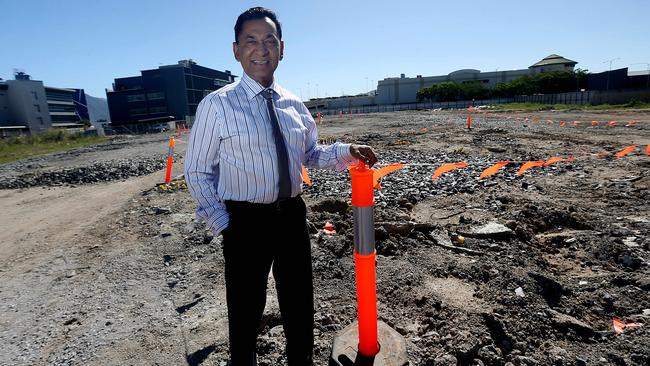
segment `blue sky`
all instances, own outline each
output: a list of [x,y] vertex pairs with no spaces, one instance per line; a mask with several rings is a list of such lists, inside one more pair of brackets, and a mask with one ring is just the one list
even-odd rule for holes
[[275,10],[282,22],[286,56],[276,72],[276,80],[304,99],[360,93],[373,88],[377,81],[391,76],[440,75],[464,68],[473,68],[488,71],[526,68],[549,54],[555,53],[579,62],[577,67],[596,72],[608,70],[610,63],[604,61],[617,58],[611,67],[644,70],[647,66],[632,63],[650,63],[650,0],[610,1],[524,1],[408,1],[248,1],[88,0],[30,1],[0,0],[3,28],[0,34],[0,78],[10,79],[14,68],[22,69],[48,86],[84,88],[89,95],[105,97],[104,88],[110,88],[114,78],[137,75],[140,71],[190,58],[205,66],[241,75],[241,67],[232,56],[233,27],[237,16],[248,7],[261,5]]

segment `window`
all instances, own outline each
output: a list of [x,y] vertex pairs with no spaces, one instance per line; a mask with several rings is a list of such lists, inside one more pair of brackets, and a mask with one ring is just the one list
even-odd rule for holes
[[127,101],[130,102],[144,101],[145,99],[145,95],[143,94],[136,94],[134,95],[128,95],[127,97]]
[[146,108],[132,108],[134,109],[129,109],[129,113],[132,115],[136,115],[147,114],[147,112]]
[[31,93],[32,93],[34,100],[38,100],[38,95],[36,91],[32,91]]
[[38,122],[39,120],[40,125],[43,125],[44,123],[43,119],[44,118],[40,117],[35,118],[37,119]]
[[160,106],[158,107],[150,107],[149,109],[150,113],[165,113],[167,110],[166,106]]
[[164,99],[165,97],[164,92],[154,92],[150,93],[147,93],[147,99],[150,100],[157,100]]
[[214,80],[214,85],[220,87],[222,87],[228,84],[230,82],[228,81],[217,79]]
[[34,106],[36,111],[39,112],[41,112],[40,105],[36,104]]

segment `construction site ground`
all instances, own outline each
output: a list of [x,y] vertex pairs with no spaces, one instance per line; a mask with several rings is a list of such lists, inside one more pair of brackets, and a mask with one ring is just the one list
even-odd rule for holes
[[[527,112],[473,113],[473,129],[467,130],[467,111],[421,111],[326,117],[319,127],[322,140],[364,143],[374,147],[380,158],[379,167],[398,162],[410,164],[382,179],[375,210],[376,229],[378,317],[405,337],[411,365],[650,365],[650,238],[650,158],[645,151],[650,142],[650,111],[590,112]],[[181,185],[163,191],[155,186],[163,180],[168,135],[120,136],[102,145],[0,165],[0,194],[0,333],[1,365],[226,365],[228,358],[228,330],[221,237],[215,237],[194,217],[195,202]],[[350,188],[348,172],[309,170],[313,186],[304,188],[312,243],[315,295],[315,364],[327,365],[334,336],[357,318]],[[286,365],[283,331],[273,281],[269,277],[268,298],[258,340],[259,365]],[[552,157],[572,157],[576,159],[533,168],[520,176],[515,175],[524,162],[546,160]],[[180,175],[188,134],[177,137],[173,175]],[[434,181],[430,176],[443,163],[465,162],[468,166],[447,172]],[[479,180],[480,172],[499,161],[511,162],[495,175]],[[615,317],[628,326],[620,334],[612,327]],[[613,155],[631,145],[638,147],[624,157]],[[337,232],[330,236],[321,230],[328,221]],[[269,232],[269,242],[279,233]]]

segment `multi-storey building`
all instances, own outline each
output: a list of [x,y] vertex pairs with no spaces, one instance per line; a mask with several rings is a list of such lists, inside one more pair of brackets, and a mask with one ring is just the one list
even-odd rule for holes
[[113,91],[106,91],[112,127],[118,130],[145,131],[150,127],[162,122],[175,121],[190,121],[195,114],[198,105],[205,95],[234,81],[236,76],[229,71],[220,71],[201,66],[190,60],[183,60],[174,65],[161,66],[156,69],[142,70],[140,76],[127,77],[114,79]]
[[85,104],[85,95],[83,89],[70,89],[45,86],[42,81],[31,79],[30,75],[20,72],[15,72],[15,80],[0,81],[0,136],[14,135],[22,133],[35,134],[50,128],[68,128],[79,129],[83,127],[82,120],[87,120],[87,109],[83,112],[85,107],[80,104],[76,106],[74,101],[78,100]]

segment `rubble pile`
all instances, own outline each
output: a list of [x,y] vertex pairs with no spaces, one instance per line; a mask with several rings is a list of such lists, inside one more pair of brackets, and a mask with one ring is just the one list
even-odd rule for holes
[[[519,165],[511,164],[503,168],[496,176],[486,180],[477,179],[482,171],[497,162],[497,158],[483,157],[472,157],[461,154],[427,154],[415,151],[398,151],[382,151],[378,167],[396,163],[408,164],[405,168],[381,178],[380,184],[382,189],[378,193],[376,197],[376,204],[385,206],[408,202],[413,204],[427,198],[441,196],[449,196],[460,193],[472,194],[478,190],[493,186],[501,182],[505,182],[509,188],[515,187],[522,190],[532,188],[528,182],[528,177],[541,175],[550,176],[558,175],[575,169],[576,163],[551,166],[541,169],[528,171],[524,176],[516,177]],[[341,172],[329,170],[309,169],[309,175],[313,183],[313,186],[305,186],[304,191],[322,197],[350,197],[351,189],[348,171]],[[462,162],[467,162],[467,167],[444,174],[436,180],[432,180],[432,175],[436,168],[447,163]],[[543,157],[528,157],[517,159],[521,161],[536,160]]]
[[[402,334],[409,343],[409,357],[413,365],[561,365],[590,364],[641,365],[650,362],[650,328],[645,325],[650,320],[650,269],[644,259],[650,252],[650,240],[633,234],[648,227],[644,221],[627,222],[625,229],[611,227],[587,207],[567,206],[557,203],[536,204],[514,194],[501,193],[510,182],[505,180],[475,193],[471,208],[487,209],[497,205],[502,208],[488,217],[476,219],[467,213],[455,221],[418,221],[414,213],[419,205],[428,203],[428,198],[410,205],[387,199],[375,212],[375,232],[377,252],[378,317]],[[342,329],[356,319],[354,262],[352,256],[354,233],[351,207],[343,192],[337,195],[314,190],[304,195],[308,205],[308,225],[311,236],[316,301],[315,306],[316,364],[326,365],[333,338]],[[139,210],[151,219],[142,222],[172,223],[143,226],[154,247],[165,244],[186,247],[161,261],[171,277],[170,293],[188,299],[188,313],[197,316],[211,308],[209,301],[198,302],[189,295],[204,297],[206,292],[197,293],[198,282],[183,289],[177,284],[193,282],[187,276],[178,274],[179,270],[203,261],[220,263],[220,237],[214,238],[204,225],[193,218],[187,207],[177,204],[181,192],[171,195],[153,191]],[[266,309],[258,343],[258,364],[268,366],[285,364],[284,337],[278,308]],[[215,342],[190,354],[222,364],[229,358],[227,344]],[[617,334],[611,324],[615,316],[644,325]],[[407,179],[395,179],[391,190],[404,190],[410,187]],[[171,199],[174,209],[156,206]],[[342,178],[337,181],[342,192],[346,181]],[[180,220],[182,215],[193,222],[189,225]],[[184,214],[172,213],[184,209]]]
[[103,182],[126,179],[133,176],[139,176],[149,174],[162,169],[165,165],[164,159],[157,157],[149,157],[151,158],[123,159],[97,162],[87,165],[77,167],[54,170],[38,171],[30,173],[25,173],[15,176],[0,176],[0,189],[16,189],[37,186],[44,186],[48,187],[57,186],[67,186]]

